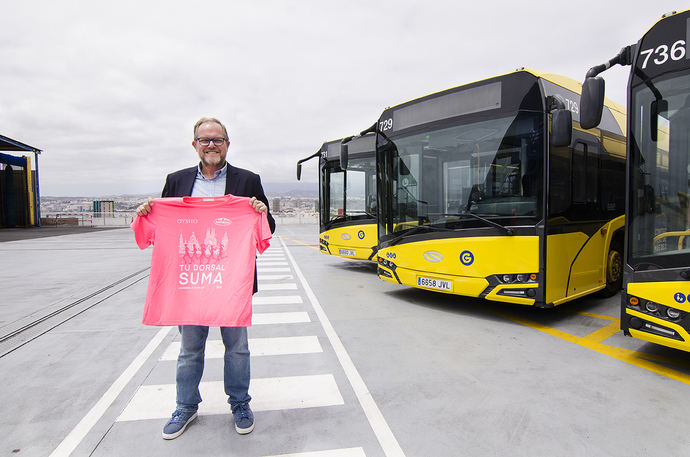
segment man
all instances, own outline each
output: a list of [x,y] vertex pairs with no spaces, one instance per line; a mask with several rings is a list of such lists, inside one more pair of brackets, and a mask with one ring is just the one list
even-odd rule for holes
[[[251,197],[249,202],[257,212],[265,212],[272,233],[275,229],[275,222],[269,211],[268,202],[263,190],[259,176],[249,171],[231,166],[226,161],[229,139],[225,126],[216,119],[203,117],[195,124],[192,144],[200,159],[198,166],[177,171],[167,176],[161,197],[214,197],[230,194],[242,197]],[[177,438],[197,416],[198,405],[201,401],[199,385],[203,373],[205,345],[209,329],[203,326],[183,325],[179,327],[181,335],[181,346],[177,364],[176,384],[177,388],[177,407],[163,429],[163,439]],[[241,434],[250,433],[254,427],[254,418],[249,403],[251,398],[248,393],[250,378],[250,359],[246,327],[221,327],[220,331],[225,348],[224,367],[224,387],[233,413],[236,431]],[[150,199],[137,208],[137,214],[142,217],[154,210],[154,203]],[[253,293],[257,291],[256,270]]]

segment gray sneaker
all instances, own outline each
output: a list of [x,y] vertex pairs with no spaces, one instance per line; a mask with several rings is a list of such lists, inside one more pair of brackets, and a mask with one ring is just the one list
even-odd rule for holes
[[189,424],[197,417],[197,411],[188,411],[176,409],[173,413],[171,418],[165,425],[162,433],[162,437],[167,440],[173,439],[181,435]]
[[251,432],[254,428],[254,418],[253,413],[250,408],[248,403],[243,403],[233,407],[232,412],[234,417],[235,427],[237,433],[242,434],[247,434]]

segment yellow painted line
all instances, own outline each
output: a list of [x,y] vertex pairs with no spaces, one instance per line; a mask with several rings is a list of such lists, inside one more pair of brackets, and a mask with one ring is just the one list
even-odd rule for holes
[[[308,244],[304,242],[290,238],[285,236],[280,237],[290,241],[295,242],[314,249],[320,252],[320,248],[318,248],[313,245]],[[358,262],[363,261],[360,259],[354,259],[346,257],[334,255],[331,256],[334,257],[350,261]]]
[[597,314],[586,312],[577,312],[577,314],[584,315],[584,316],[613,321],[619,322],[619,318],[614,317],[610,316]]
[[[612,325],[618,325],[618,322],[613,322],[607,326],[585,337],[578,337],[556,329],[519,317],[507,313],[494,311],[494,313],[509,320],[576,344],[610,357],[633,365],[689,385],[690,385],[690,375],[679,371],[675,369],[663,366],[650,360],[655,360],[659,362],[687,366],[686,364],[680,361],[654,355],[641,353],[636,351],[605,345],[595,340],[603,336],[612,330]],[[610,320],[611,318],[606,315],[605,319]]]
[[660,363],[675,365],[683,367],[690,369],[690,362],[682,361],[683,360],[674,359],[664,356],[653,354],[651,354],[635,351],[639,358]]
[[[576,314],[584,315],[590,317],[612,321],[610,324],[584,337],[583,338],[596,343],[600,343],[622,331],[620,327],[620,319],[611,316],[601,315],[585,312],[577,312]],[[690,363],[679,359],[674,359],[660,355],[634,351],[640,359],[643,359],[656,362],[690,368]]]
[[294,239],[284,236],[279,237],[299,244],[300,244],[314,249],[318,251],[320,251],[320,249],[313,245]]
[[620,332],[621,332],[620,323],[619,319],[614,319],[614,321],[602,328],[596,331],[591,333],[583,338],[594,343],[600,343],[612,336]]

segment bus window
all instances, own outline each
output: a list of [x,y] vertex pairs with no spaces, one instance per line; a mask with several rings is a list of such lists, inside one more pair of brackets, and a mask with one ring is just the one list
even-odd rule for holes
[[443,168],[444,196],[443,200],[445,213],[456,213],[466,210],[467,203],[472,187],[468,187],[472,181],[471,176],[470,160],[458,160],[444,163]]
[[365,196],[366,172],[362,171],[348,169],[347,175],[346,206],[348,215],[360,215],[365,213]]
[[338,172],[330,173],[330,180],[329,187],[330,193],[329,218],[330,220],[344,216],[344,180],[345,174],[342,171]]
[[578,204],[586,203],[587,183],[586,150],[586,145],[578,141],[572,151],[572,173],[571,177],[572,195],[572,202]]

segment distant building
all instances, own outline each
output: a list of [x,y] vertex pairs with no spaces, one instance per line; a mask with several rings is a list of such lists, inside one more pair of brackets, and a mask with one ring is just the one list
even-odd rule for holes
[[34,153],[33,166],[31,156],[22,156],[0,153],[0,227],[19,227],[40,226],[40,197],[38,179],[38,156],[41,150],[4,136],[0,135],[0,151],[6,151],[12,153]]
[[277,213],[281,211],[281,202],[280,198],[274,198],[271,203],[271,211]]
[[114,200],[94,200],[93,203],[93,209],[94,217],[114,217]]

